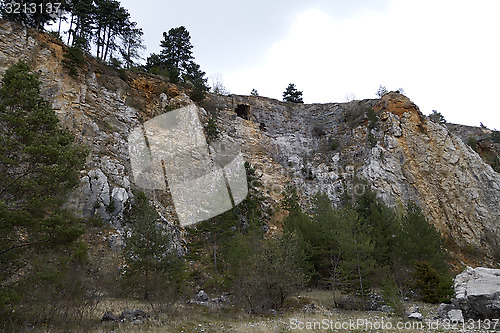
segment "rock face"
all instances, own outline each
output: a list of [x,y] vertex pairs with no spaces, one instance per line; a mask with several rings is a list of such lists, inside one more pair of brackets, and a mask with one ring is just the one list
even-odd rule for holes
[[500,269],[476,268],[467,267],[465,271],[455,277],[454,286],[456,299],[466,318],[479,319],[495,319],[500,318]]
[[[234,132],[234,136],[240,138],[248,159],[259,167],[270,192],[278,193],[285,181],[290,180],[306,198],[319,191],[326,193],[333,202],[339,202],[345,190],[352,194],[363,192],[363,187],[355,182],[357,178],[364,178],[386,203],[395,207],[414,201],[421,207],[428,218],[456,249],[470,247],[481,249],[493,256],[499,255],[500,235],[500,175],[484,162],[479,155],[445,127],[428,120],[408,98],[400,94],[392,92],[377,100],[354,101],[349,103],[316,104],[306,105],[281,102],[260,97],[249,96],[211,97],[211,105],[226,130]],[[245,105],[250,109],[248,120],[238,117],[234,111]],[[375,113],[375,118],[368,119],[371,111]]]
[[[326,193],[337,204],[347,190],[348,194],[359,193],[365,189],[358,179],[366,179],[381,199],[391,206],[400,206],[411,200],[420,205],[428,218],[441,232],[456,251],[468,246],[480,249],[492,258],[500,253],[500,175],[482,161],[481,157],[444,126],[429,121],[409,99],[397,93],[390,93],[380,99],[324,104],[293,104],[257,96],[209,96],[197,111],[202,121],[213,115],[222,137],[240,145],[245,159],[253,165],[262,176],[265,211],[272,211],[280,199],[282,191],[289,182],[295,185],[306,200],[319,191]],[[88,147],[89,153],[85,169],[81,171],[81,183],[68,202],[68,206],[84,217],[99,217],[121,230],[124,220],[124,213],[133,201],[135,184],[131,175],[127,136],[135,127],[156,116],[190,102],[177,88],[156,77],[131,73],[126,82],[107,67],[94,63],[85,64],[76,77],[70,77],[62,62],[65,45],[47,36],[0,20],[0,75],[13,63],[23,59],[40,75],[43,96],[51,102],[64,126],[74,133],[79,143]],[[175,213],[170,196],[163,191],[151,190],[146,193],[153,201],[166,225],[174,231]]]
[[[144,121],[163,113],[166,109],[190,103],[189,98],[161,80],[136,76],[129,78],[126,83],[114,72],[105,66],[94,63],[85,63],[75,78],[69,75],[62,62],[65,46],[59,41],[45,34],[30,30],[10,22],[0,21],[0,77],[9,66],[20,60],[26,61],[40,77],[42,96],[49,101],[64,126],[74,134],[78,143],[86,147],[89,153],[87,159],[85,169],[81,171],[80,185],[69,199],[67,206],[83,218],[95,217],[103,220],[120,231],[123,226],[125,212],[134,198],[127,137],[131,130]],[[153,201],[166,225],[172,226],[174,220],[168,198],[162,193],[151,191],[147,193]],[[177,231],[174,238],[178,252],[183,252]],[[115,236],[120,237],[119,231]]]

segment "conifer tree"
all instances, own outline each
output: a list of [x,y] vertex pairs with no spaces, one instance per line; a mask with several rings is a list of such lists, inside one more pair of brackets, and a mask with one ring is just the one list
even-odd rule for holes
[[140,293],[143,299],[147,300],[160,297],[166,291],[175,292],[179,290],[180,274],[183,265],[172,246],[171,235],[163,228],[159,224],[159,218],[158,214],[153,206],[149,204],[148,198],[141,192],[136,195],[136,203],[128,219],[128,225],[125,232],[125,245],[126,276],[128,283],[128,288]]
[[403,217],[401,228],[401,232],[398,239],[399,247],[398,245],[399,256],[411,266],[416,262],[421,262],[426,261],[435,269],[442,274],[447,272],[446,257],[443,245],[443,241],[440,234],[433,225],[429,224],[422,212],[419,206],[412,202],[408,202],[406,210],[406,214]]
[[19,62],[8,69],[2,79],[0,90],[0,313],[4,304],[12,304],[19,286],[28,280],[35,269],[29,269],[43,264],[42,254],[56,249],[65,249],[79,237],[83,231],[83,227],[79,220],[62,208],[69,192],[78,184],[79,172],[84,166],[85,152],[73,144],[73,137],[60,126],[58,118],[47,102],[40,97],[40,82],[25,62]]
[[130,69],[134,64],[135,60],[139,60],[143,58],[141,56],[141,51],[145,49],[142,38],[143,32],[141,28],[137,28],[135,22],[131,22],[129,26],[125,27],[121,35],[122,43],[119,49],[121,56],[124,61],[126,69]]
[[302,99],[303,92],[298,90],[297,89],[295,85],[296,84],[290,83],[287,87],[285,91],[283,93],[283,100],[287,102],[299,103],[303,103],[303,97]]
[[162,33],[164,38],[159,45],[162,47],[161,56],[164,63],[167,67],[172,67],[178,69],[181,74],[184,74],[188,65],[194,58],[192,55],[192,49],[193,47],[190,40],[190,34],[184,26],[170,29],[167,34],[166,32]]
[[79,1],[70,1],[67,7],[71,14],[70,23],[68,34],[68,45],[79,48],[83,50],[90,50],[90,45],[94,20],[95,9],[94,0],[81,0]]

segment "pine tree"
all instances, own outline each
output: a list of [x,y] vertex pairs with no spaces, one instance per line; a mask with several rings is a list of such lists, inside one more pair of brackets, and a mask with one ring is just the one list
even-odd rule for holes
[[361,220],[362,225],[365,225],[370,232],[374,248],[375,259],[379,268],[390,266],[394,263],[394,251],[397,233],[400,226],[400,222],[394,211],[386,206],[381,200],[377,199],[376,195],[370,188],[365,188],[363,194],[357,197],[355,210],[358,214]]
[[192,54],[192,46],[189,33],[185,27],[182,26],[177,28],[173,28],[168,31],[163,33],[164,38],[159,45],[163,48],[159,55],[153,54],[148,58],[145,67],[146,70],[152,73],[156,73],[166,75],[172,83],[176,83],[181,82],[186,85],[191,89],[191,98],[195,101],[201,101],[205,97],[205,93],[209,90],[205,73],[201,70],[199,65],[194,62],[194,58]]
[[398,249],[400,252],[399,256],[406,262],[411,265],[418,261],[420,262],[425,261],[429,263],[435,269],[442,273],[447,273],[446,255],[444,250],[442,237],[435,227],[427,221],[420,208],[415,203],[409,202],[406,209],[406,213],[403,217],[399,239],[397,240],[399,244]]
[[338,210],[333,208],[330,200],[326,194],[319,194],[314,198],[313,219],[315,223],[315,233],[313,251],[311,258],[318,276],[317,282],[321,281],[319,278],[326,282],[330,282],[337,287],[340,277],[340,266],[342,259],[342,253],[339,241],[339,231],[341,227],[342,220],[341,215]]
[[132,24],[129,20],[130,15],[126,9],[120,6],[119,2],[115,0],[95,0],[95,7],[93,15],[93,22],[95,26],[95,35],[97,50],[97,58],[103,61],[105,61],[110,58],[118,46],[116,42],[116,38],[121,35],[122,35],[131,28]]
[[147,300],[164,296],[165,291],[174,292],[178,292],[180,285],[180,275],[183,265],[172,247],[171,236],[159,223],[159,218],[158,214],[153,206],[149,204],[148,198],[141,192],[136,195],[136,202],[134,208],[129,217],[124,239],[125,243],[125,259],[126,265],[125,274],[128,288],[140,293],[143,299]]
[[82,233],[84,229],[80,221],[62,208],[69,192],[78,184],[79,172],[84,166],[85,154],[83,150],[73,144],[73,137],[60,126],[57,116],[46,101],[40,97],[40,82],[25,62],[19,62],[8,69],[2,79],[0,91],[0,313],[5,304],[12,304],[19,286],[26,282],[37,271],[31,268],[44,265],[43,253],[58,253],[68,248]]
[[188,74],[188,68],[194,58],[192,55],[192,49],[193,47],[190,41],[190,34],[184,26],[170,29],[167,34],[165,31],[163,34],[164,39],[161,41],[160,45],[162,49],[160,54],[160,58],[162,62],[162,66],[173,72],[179,77],[182,75]]
[[342,285],[344,290],[354,292],[363,298],[367,297],[370,287],[370,281],[368,277],[372,272],[375,266],[374,255],[374,248],[372,240],[370,237],[370,230],[367,230],[367,226],[362,224],[362,220],[355,211],[346,210],[343,220],[338,231],[338,239],[343,259],[340,268],[342,273],[343,281]]
[[141,28],[136,28],[136,24],[137,23],[133,22],[124,29],[121,35],[122,40],[122,44],[119,49],[121,56],[124,61],[126,69],[130,69],[134,64],[135,60],[138,60],[142,59],[141,55],[141,51],[145,49],[142,38],[143,32]]
[[79,48],[83,50],[89,51],[90,49],[93,25],[96,8],[93,0],[81,0],[79,1],[75,1],[69,2],[68,9],[71,14],[69,31],[68,32],[68,45]]
[[303,92],[297,90],[295,84],[292,83],[291,82],[283,93],[283,100],[287,102],[299,103],[303,103],[303,97],[302,99]]
[[207,85],[207,79],[204,72],[200,69],[200,66],[192,61],[191,61],[186,65],[185,69],[185,73],[183,76],[183,81],[187,84],[192,87],[192,90],[190,96],[193,101],[198,102],[204,99],[206,92],[210,89]]
[[446,123],[446,119],[445,118],[441,113],[436,110],[433,110],[431,114],[428,116],[431,121],[436,122],[434,123],[442,124]]

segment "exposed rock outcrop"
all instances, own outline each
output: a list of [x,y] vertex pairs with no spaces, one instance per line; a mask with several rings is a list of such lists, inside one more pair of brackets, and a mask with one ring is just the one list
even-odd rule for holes
[[467,267],[465,271],[455,277],[454,284],[456,299],[466,318],[479,319],[496,319],[500,318],[500,269],[492,269],[479,267],[475,268]]
[[[453,252],[468,246],[479,249],[493,258],[500,249],[500,176],[474,151],[446,127],[429,121],[409,99],[399,93],[389,93],[381,99],[324,104],[294,104],[256,96],[210,96],[198,110],[200,119],[206,120],[209,114],[214,115],[221,135],[240,145],[245,158],[259,171],[264,188],[265,210],[271,211],[281,198],[281,192],[290,181],[306,199],[318,191],[324,192],[336,203],[340,202],[344,191],[357,192],[364,190],[358,179],[365,179],[383,200],[391,206],[400,206],[411,200],[419,204],[430,221],[446,236]],[[133,74],[125,81],[109,68],[95,63],[85,64],[76,77],[69,76],[62,63],[65,45],[46,35],[21,28],[11,23],[0,21],[0,75],[12,64],[20,59],[27,61],[40,76],[43,96],[51,102],[64,126],[74,133],[79,143],[88,147],[89,153],[85,169],[81,171],[81,183],[68,202],[68,206],[84,217],[97,216],[121,230],[125,211],[134,198],[127,138],[132,129],[157,115],[190,102],[180,89],[154,76]],[[175,214],[169,194],[157,190],[148,192],[164,221],[174,231]]]
[[[356,184],[356,178],[364,178],[384,201],[392,206],[400,206],[411,200],[418,203],[428,218],[448,240],[448,244],[454,244],[454,251],[466,247],[480,249],[496,257],[500,242],[500,175],[484,162],[479,155],[444,126],[428,120],[408,98],[392,91],[379,100],[354,101],[349,103],[316,104],[306,105],[286,103],[259,97],[234,96],[228,97],[212,97],[211,102],[218,115],[227,130],[236,122],[239,127],[233,128],[236,137],[240,137],[248,158],[259,166],[266,179],[275,187],[288,179],[301,189],[302,194],[307,197],[319,191],[326,193],[335,202],[340,202],[343,191],[359,192],[363,189]],[[235,116],[234,110],[241,104],[251,106],[250,120],[246,121]],[[376,121],[371,124],[367,114],[371,108],[377,116]],[[265,129],[258,132],[257,126]]]

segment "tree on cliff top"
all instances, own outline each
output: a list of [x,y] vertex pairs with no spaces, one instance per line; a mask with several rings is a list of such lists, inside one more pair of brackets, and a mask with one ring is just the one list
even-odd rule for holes
[[192,45],[190,41],[190,34],[184,26],[173,28],[163,34],[164,39],[160,43],[162,50],[160,54],[151,54],[148,58],[145,67],[148,72],[162,74],[167,76],[171,82],[176,83],[181,82],[187,85],[191,90],[191,98],[195,101],[199,101],[203,99],[205,93],[210,89],[207,85],[207,79],[204,72],[201,70],[199,65],[194,62],[194,58],[192,54]]
[[302,99],[303,92],[298,90],[297,89],[295,85],[296,84],[290,83],[286,89],[283,93],[283,100],[287,102],[299,103],[303,103],[303,97]]
[[431,121],[436,122],[434,123],[444,124],[446,123],[446,119],[445,118],[441,113],[436,110],[433,110],[431,114],[428,116]]
[[192,49],[193,47],[190,41],[190,34],[184,26],[170,29],[168,33],[164,31],[163,35],[164,39],[161,41],[160,45],[162,49],[160,56],[164,66],[168,68],[178,69],[177,70],[179,74],[185,74],[189,64],[194,58],[192,55]]

